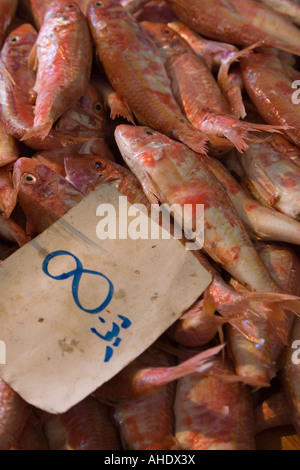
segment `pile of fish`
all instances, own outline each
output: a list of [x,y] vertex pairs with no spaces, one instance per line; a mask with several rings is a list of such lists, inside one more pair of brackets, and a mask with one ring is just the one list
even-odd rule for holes
[[42,232],[101,184],[112,184],[132,203],[177,205],[191,208],[184,218],[174,212],[174,220],[184,228],[197,226],[196,204],[204,204],[204,244],[193,254],[212,275],[212,283],[194,305],[139,357],[83,401],[64,414],[54,415],[39,410],[28,404],[0,378],[0,449],[33,450],[85,449],[180,450],[256,450],[258,432],[285,424],[291,424],[300,437],[300,363],[293,345],[300,344],[300,105],[298,100],[300,43],[300,5],[290,0],[120,0],[46,0],[0,0],[0,258],[1,262]]

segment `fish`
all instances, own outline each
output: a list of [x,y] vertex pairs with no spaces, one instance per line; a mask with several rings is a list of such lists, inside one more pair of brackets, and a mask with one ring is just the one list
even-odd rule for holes
[[[272,380],[281,368],[279,360],[280,356],[285,350],[290,343],[290,336],[292,331],[293,323],[298,317],[293,315],[287,305],[286,310],[286,317],[281,324],[282,331],[287,338],[285,342],[276,335],[269,322],[261,318],[256,318],[255,323],[258,333],[263,340],[260,344],[255,344],[247,339],[229,325],[227,327],[227,336],[228,345],[235,369],[237,375],[243,377],[256,388],[269,387]],[[294,248],[288,244],[260,243],[257,247],[259,255],[267,267],[270,274],[281,288],[292,295],[299,295],[299,285],[298,281],[300,265],[298,256]],[[238,290],[238,286],[234,283],[234,287]]]
[[275,40],[282,43],[291,44],[299,48],[300,42],[300,32],[297,26],[296,26],[287,18],[281,14],[279,14],[275,11],[267,6],[256,0],[247,0],[242,2],[238,0],[230,0],[231,5],[235,8],[235,12],[244,20],[265,33],[270,37],[274,37]]
[[17,193],[13,186],[12,177],[12,170],[13,166],[10,164],[0,168],[0,211],[1,215],[5,218],[9,218],[14,210],[17,203]]
[[[174,408],[175,416],[175,436],[180,449],[192,451],[199,450],[255,450],[254,431],[254,413],[250,387],[240,383],[227,383],[212,375],[204,376],[194,373],[180,379],[177,386]],[[216,364],[217,372],[231,375],[233,370],[228,358],[219,358]]]
[[18,202],[26,217],[26,231],[29,237],[33,237],[41,233],[81,201],[85,196],[63,177],[46,166],[41,164],[30,158],[23,157],[18,159],[14,165],[13,174],[13,183],[18,195]]
[[299,4],[295,1],[291,0],[260,0],[261,2],[265,4],[279,13],[286,16],[294,23],[299,26],[300,24],[300,8]]
[[[174,413],[173,409],[176,384],[173,382],[148,395],[144,396],[118,404],[114,409],[113,417],[118,427],[122,443],[124,449],[131,450],[168,450],[176,448],[176,443],[174,435]],[[148,365],[170,367],[174,365],[174,358],[170,355],[158,348],[152,347],[146,353]]]
[[285,155],[289,157],[294,162],[299,166],[300,166],[300,152],[299,147],[296,146],[288,141],[284,136],[280,135],[274,135],[269,141],[275,149],[276,150]]
[[19,156],[19,148],[17,142],[13,137],[8,135],[1,121],[0,122],[0,168],[7,165],[8,164],[14,162]]
[[[177,20],[168,23],[168,27],[174,31],[183,39],[187,42],[195,54],[196,54],[201,58],[212,73],[215,74],[219,71],[220,66],[225,62],[226,63],[238,52],[238,48],[235,46],[227,43],[223,43],[205,38],[200,35],[181,22]],[[223,84],[220,80],[218,83],[230,107],[231,113],[235,118],[240,119],[245,118],[247,114],[244,103],[243,95],[244,89],[244,85],[239,67],[235,67],[231,68],[230,73],[228,72],[226,81]]]
[[10,387],[4,380],[0,378],[0,415],[1,419],[0,432],[0,450],[9,450],[17,441],[24,428],[31,411],[31,409],[27,402]]
[[231,44],[211,40],[203,37],[190,28],[179,20],[175,21],[168,22],[167,26],[177,33],[183,39],[187,42],[194,52],[195,54],[199,55],[211,71],[217,71],[223,61],[228,59],[232,53],[238,52],[238,48]]
[[292,143],[299,147],[300,142],[299,123],[299,108],[293,102],[293,82],[285,72],[281,62],[276,53],[261,46],[255,54],[245,54],[240,60],[240,64],[242,75],[246,90],[253,103],[266,123],[287,126],[282,132],[285,137]]
[[178,20],[172,9],[165,1],[157,0],[153,0],[149,1],[138,10],[135,12],[134,16],[139,22],[146,21],[161,22],[166,24],[169,22]]
[[269,129],[266,125],[240,121],[232,116],[230,106],[226,100],[213,75],[201,58],[197,56],[186,42],[174,31],[163,23],[143,22],[141,24],[156,44],[165,60],[165,66],[170,79],[173,93],[178,103],[190,122],[198,129],[208,136],[211,145],[210,154],[216,151],[221,152],[228,152],[231,148],[236,147],[238,151],[242,152],[247,149],[252,138],[251,132],[266,130],[275,131],[270,125]]
[[104,0],[100,2],[91,2],[88,9],[87,16],[98,55],[111,85],[122,97],[140,123],[148,125],[184,143],[200,153],[206,152],[206,136],[192,126],[182,113],[173,95],[169,79],[162,59],[158,50],[153,42],[132,15],[115,0]]
[[62,143],[64,153],[86,153],[98,155],[102,155],[110,160],[114,160],[114,156],[107,143],[107,137],[108,127],[105,106],[103,98],[96,87],[91,83],[89,83],[83,96],[62,115],[55,124],[52,132]]
[[[46,13],[49,8],[54,1],[55,0],[19,0],[20,5],[19,8],[22,14],[33,22],[35,27],[39,30],[43,24]],[[87,6],[90,0],[76,0],[75,4],[76,3],[81,10],[83,14],[85,14]]]
[[102,157],[103,156],[85,155],[66,155],[64,159],[64,165],[67,180],[85,195],[89,194],[102,184],[109,184],[115,187],[122,194],[127,197],[129,203],[134,204],[143,204],[150,214],[151,208],[149,202],[143,191],[139,181],[132,172],[123,166]]
[[[37,73],[33,91],[35,96],[34,109],[34,120],[32,128],[22,137],[22,141],[34,137],[43,140],[49,133],[56,120],[86,92],[89,81],[92,63],[92,43],[86,19],[76,4],[65,0],[51,4],[46,14],[36,41],[29,58],[29,66]],[[48,69],[51,62],[52,67]]]
[[[200,237],[198,246],[202,249],[219,265],[250,290],[262,292],[279,292],[277,287],[258,255],[224,188],[207,166],[204,159],[181,143],[177,142],[154,130],[144,126],[132,126],[124,124],[117,126],[115,133],[116,142],[124,160],[140,181],[147,197],[157,202],[170,204],[177,204],[181,209],[178,214],[174,213],[174,218],[177,223],[184,228],[186,235],[196,224],[196,204],[202,204],[204,209],[204,244]],[[189,212],[188,219],[182,225],[182,211],[185,205]],[[198,233],[193,235],[197,244]]]
[[[299,245],[300,243],[300,224],[289,215],[283,214],[272,208],[266,207],[257,202],[245,188],[244,189],[219,160],[209,157],[206,160],[209,167],[224,187],[248,232],[254,240],[259,240],[284,242]],[[259,147],[257,154],[257,169],[262,163],[262,153],[264,150],[265,142],[254,147]],[[251,166],[251,151],[244,157],[240,157],[243,161],[244,166]],[[277,170],[273,172],[274,175],[285,174],[285,171]],[[260,180],[253,179],[253,184],[257,186]],[[269,141],[265,145],[269,148]],[[291,202],[286,205],[290,208]],[[285,190],[283,197],[287,195]]]
[[208,348],[199,352],[180,364],[169,367],[148,365],[147,358],[149,353],[148,349],[111,379],[95,390],[92,395],[101,402],[113,405],[122,403],[152,394],[164,386],[177,380],[182,377],[195,371],[202,372],[207,371],[212,365],[212,361],[224,348],[224,344]]
[[[25,23],[12,31],[7,37],[2,48],[0,58],[0,76],[1,80],[0,101],[0,117],[6,134],[17,141],[20,141],[33,125],[34,117],[33,107],[31,103],[32,91],[36,77],[36,73],[29,69],[28,64],[29,55],[37,39],[37,32],[30,23]],[[34,149],[56,148],[63,146],[61,139],[66,140],[65,136],[56,137],[52,131],[42,142],[39,138],[33,137],[22,142],[27,146]]]
[[240,155],[239,158],[245,173],[245,183],[250,182],[249,190],[253,186],[262,199],[270,206],[285,215],[298,221],[300,220],[300,167],[288,157],[275,149],[273,145],[266,140],[258,144],[251,144],[249,148],[244,155]]
[[121,446],[119,436],[110,416],[110,411],[107,406],[98,402],[95,398],[89,396],[62,414],[56,414],[44,413],[43,418],[43,426],[48,445],[50,450],[109,450],[116,451],[121,450]]
[[7,31],[7,30],[11,23],[15,15],[17,8],[18,4],[18,0],[1,0],[0,3],[0,46],[1,48]]
[[[291,28],[291,37],[294,32],[294,37],[286,42],[278,39],[264,30],[264,23],[260,24],[261,28],[255,25],[257,19],[262,18],[255,14],[250,18],[245,19],[238,10],[236,5],[226,0],[211,0],[204,2],[196,0],[167,0],[180,20],[193,30],[210,39],[238,46],[250,46],[258,42],[264,42],[265,46],[284,50],[299,55],[299,44],[298,40],[299,32],[296,32],[293,23],[285,23],[285,28]],[[284,18],[279,15],[273,26],[273,32],[278,24],[282,25]],[[274,12],[271,10],[265,20],[268,25],[270,23],[269,16],[274,22]],[[253,4],[246,1],[239,4],[240,8],[246,7]]]

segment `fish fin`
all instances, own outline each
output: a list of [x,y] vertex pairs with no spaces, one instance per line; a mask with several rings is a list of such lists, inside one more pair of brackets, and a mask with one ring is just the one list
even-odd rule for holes
[[248,56],[253,53],[253,50],[264,45],[264,41],[260,41],[241,50],[240,51],[228,53],[226,59],[222,61],[218,74],[217,81],[222,91],[226,94],[226,92],[230,87],[229,70],[232,64],[239,61],[243,57]]
[[34,126],[28,131],[24,134],[20,140],[20,141],[24,141],[26,144],[26,141],[32,139],[36,139],[42,141],[48,136],[52,128],[53,123],[51,120],[50,122],[46,122],[45,124],[38,126]]
[[234,145],[237,150],[241,153],[249,148],[249,143],[256,143],[261,140],[266,140],[269,138],[265,136],[262,139],[251,135],[250,132],[259,132],[280,133],[285,130],[291,129],[289,126],[277,126],[261,124],[254,124],[242,121],[237,121],[236,124],[232,125],[229,129],[224,132],[224,136]]
[[32,48],[28,58],[28,67],[35,72],[38,70],[38,57],[37,52],[38,50],[37,41],[36,41]]
[[0,209],[1,215],[5,218],[9,218],[11,215],[17,203],[17,192],[15,189],[11,188],[7,188],[2,191],[0,189]]
[[8,70],[6,66],[2,60],[0,58],[0,76],[2,75],[5,80],[5,85],[7,85],[11,88],[16,85],[14,78],[12,76]]
[[198,372],[200,373],[208,370],[213,364],[213,358],[223,350],[226,344],[222,344],[215,347],[210,348],[206,350],[192,356],[192,357],[169,369],[168,375],[169,375],[167,383],[178,379],[192,373]]
[[267,203],[269,206],[273,207],[276,202],[278,198],[278,193],[276,187],[265,172],[258,164],[253,164],[248,166],[246,170],[247,172],[247,177],[260,195]]
[[107,104],[110,109],[110,118],[113,120],[118,117],[124,118],[125,119],[133,124],[135,124],[135,122],[133,114],[131,110],[120,95],[116,92],[111,92],[113,93],[109,95]]
[[160,193],[159,189],[155,184],[150,174],[146,171],[145,174],[145,181],[141,182],[143,190],[150,203],[156,205],[161,201]]
[[248,134],[246,130],[237,126],[235,126],[230,128],[224,132],[224,136],[232,143],[237,150],[241,153],[248,149],[250,145],[246,142],[247,136]]
[[204,155],[208,155],[208,144],[209,140],[208,136],[205,135],[200,132],[195,128],[195,133],[193,136],[183,135],[179,136],[179,140],[195,152]]
[[286,346],[288,343],[288,335],[286,326],[287,324],[288,316],[293,315],[300,316],[300,298],[292,295],[279,293],[243,293],[249,302],[249,312],[260,317],[267,319],[277,335]]

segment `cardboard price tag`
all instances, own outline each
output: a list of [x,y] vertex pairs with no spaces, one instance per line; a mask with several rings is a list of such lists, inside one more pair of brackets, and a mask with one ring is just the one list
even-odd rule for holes
[[96,231],[99,220],[97,210],[101,204],[111,204],[115,208],[117,223],[120,222],[119,205],[120,193],[108,184],[100,187],[44,232],[12,255],[0,265],[0,339],[6,347],[6,364],[0,365],[0,376],[28,402],[37,407],[52,413],[63,413],[83,399],[112,377],[144,351],[199,297],[211,281],[211,276],[179,241],[174,239],[112,239],[100,240]]

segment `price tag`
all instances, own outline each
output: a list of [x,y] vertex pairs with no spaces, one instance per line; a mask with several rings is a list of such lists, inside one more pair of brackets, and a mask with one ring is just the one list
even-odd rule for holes
[[[120,193],[108,184],[100,187],[40,235],[6,259],[0,266],[0,341],[5,345],[6,361],[0,365],[0,376],[28,402],[37,407],[52,413],[63,413],[83,399],[112,377],[150,346],[202,293],[211,281],[211,276],[178,239],[163,236],[158,239],[135,239],[131,237],[99,239],[99,224],[104,223],[99,214],[104,203],[115,209],[116,224],[123,223],[124,213],[120,211]],[[147,215],[141,214],[145,219],[149,220]]]

